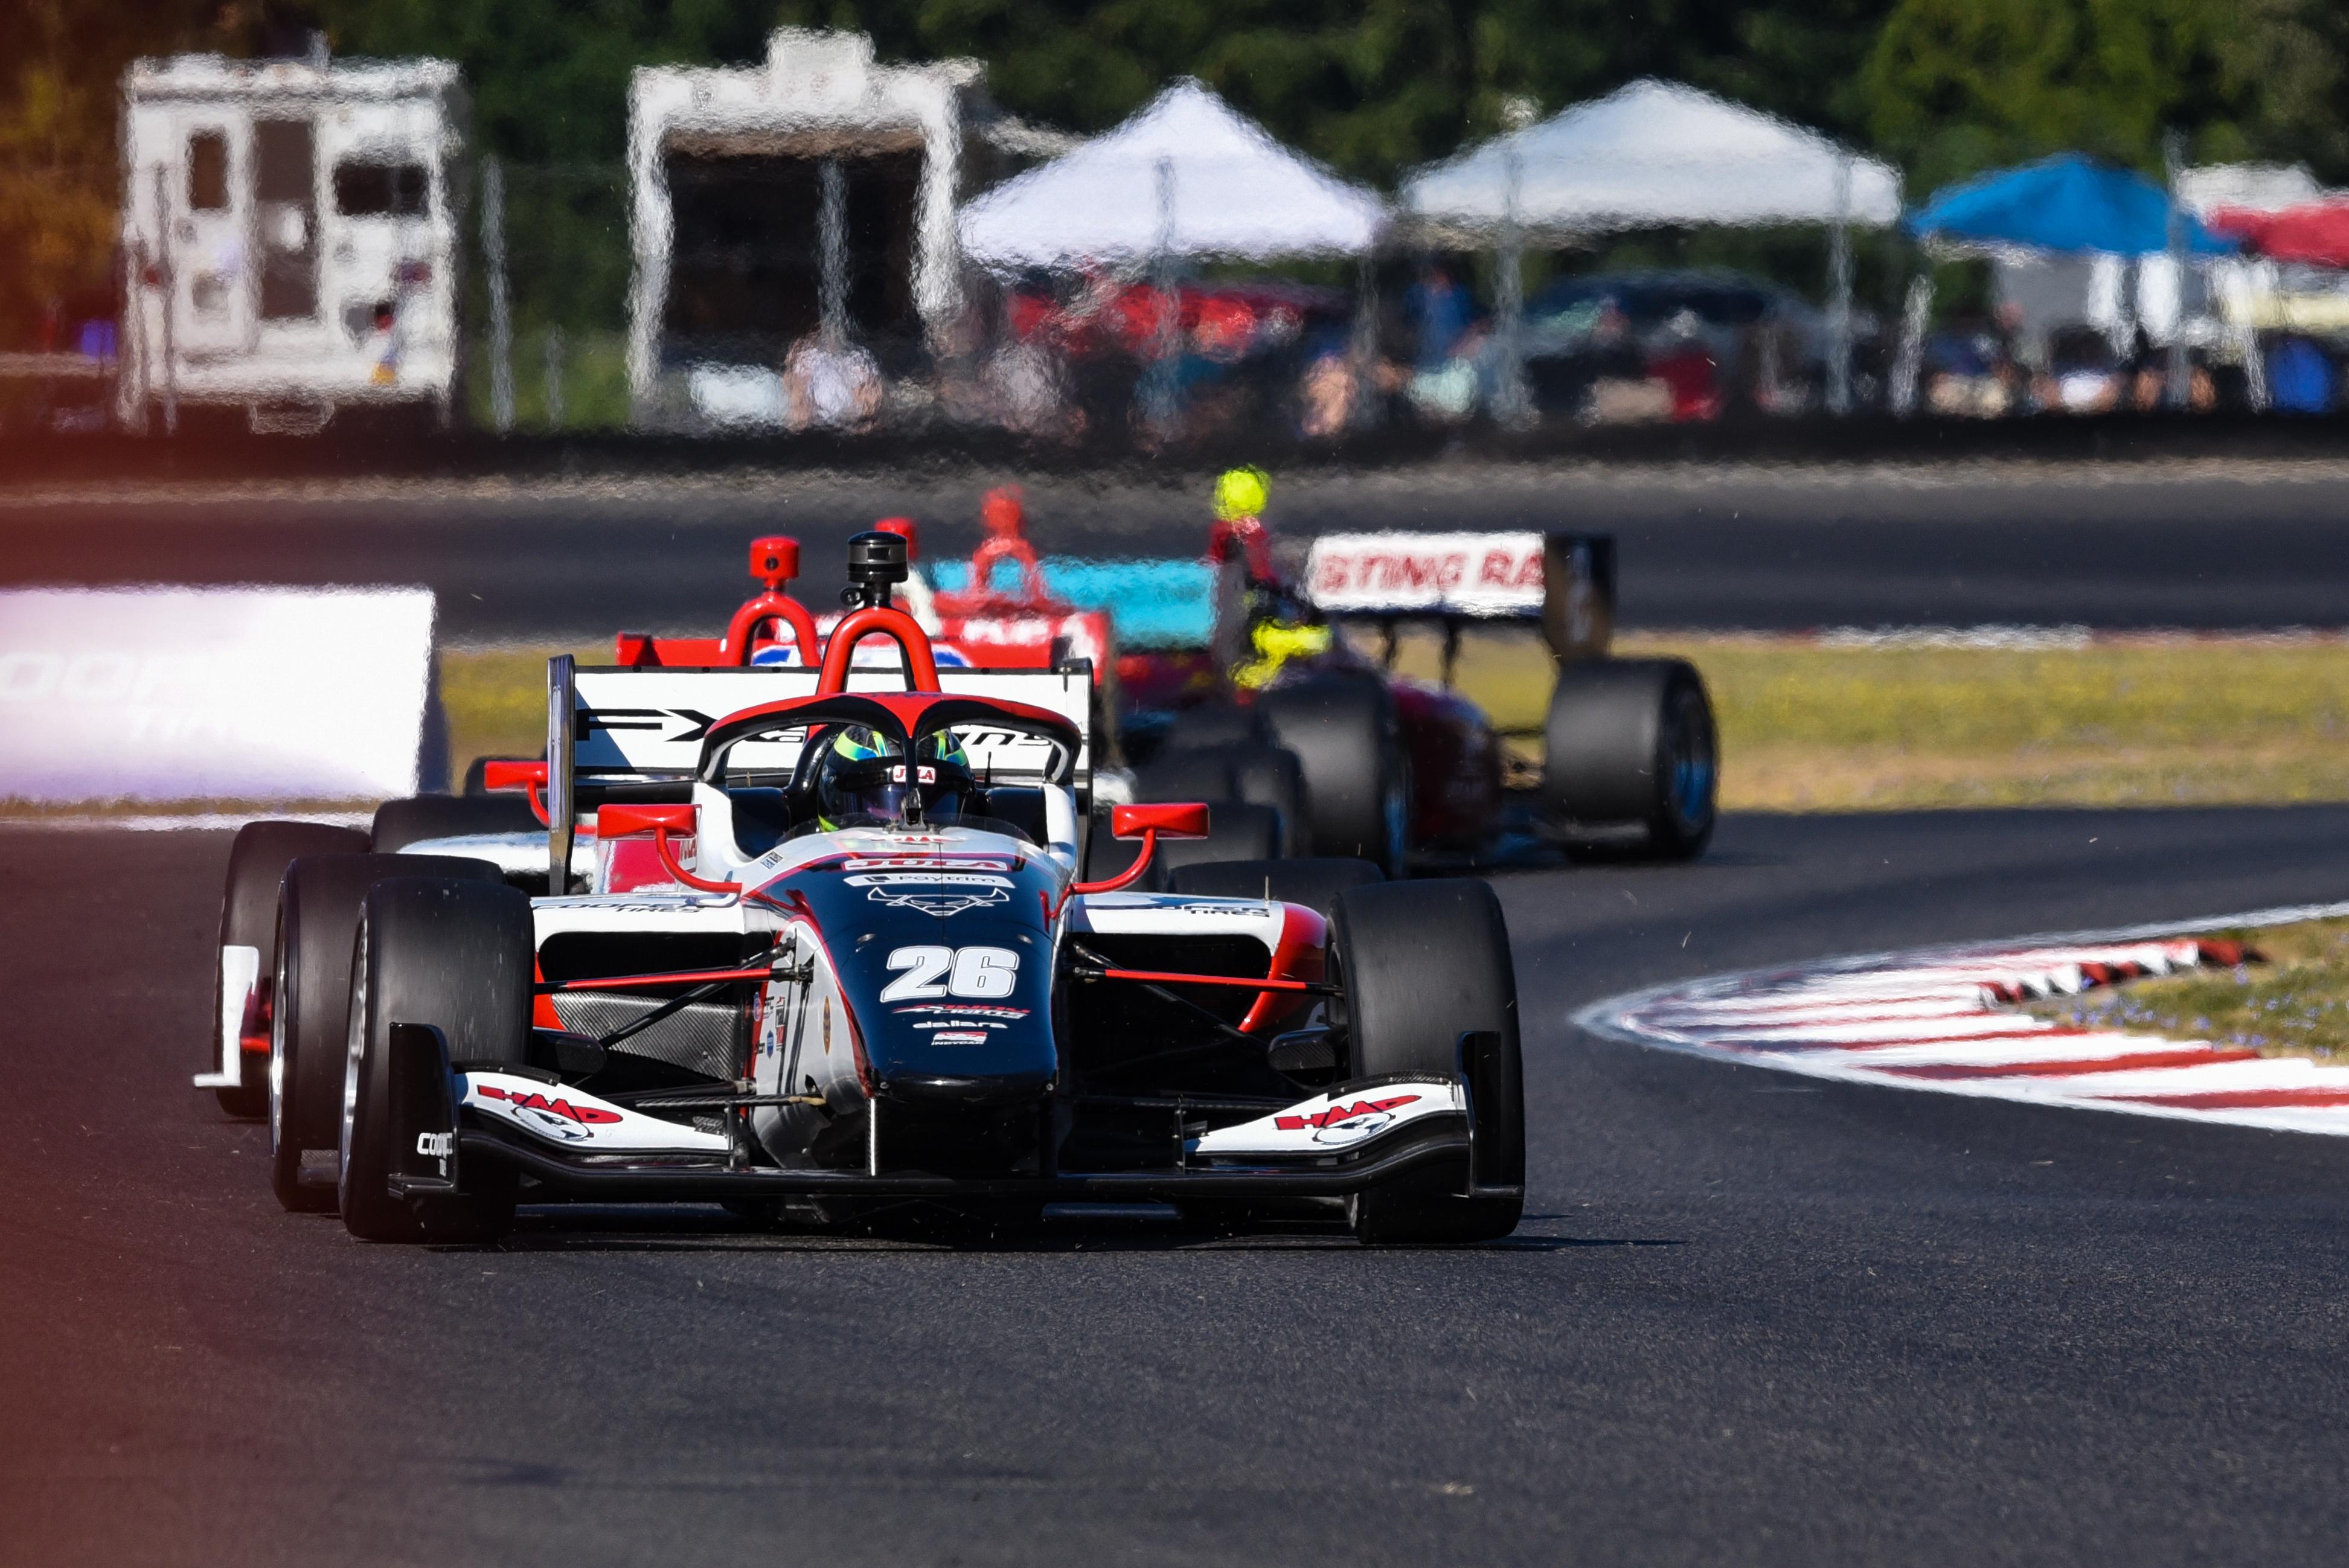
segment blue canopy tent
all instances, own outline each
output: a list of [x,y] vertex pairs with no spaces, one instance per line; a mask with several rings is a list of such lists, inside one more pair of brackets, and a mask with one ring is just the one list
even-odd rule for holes
[[[1977,246],[2011,246],[2047,251],[2137,255],[2167,252],[2170,247],[2171,196],[2159,186],[2132,170],[2067,152],[2011,170],[1996,171],[1942,188],[1904,221],[1906,228],[1920,238]],[[2186,248],[2194,254],[2230,254],[2235,246],[2211,234],[2190,213],[2183,213]]]
[[[2075,153],[2064,153],[1943,187],[1903,221],[1907,231],[1940,252],[1979,255],[2020,251],[2134,258],[2166,254],[2174,269],[2181,308],[2186,264],[2190,257],[2231,254],[2234,244],[2211,233],[2163,187],[2130,170]],[[1930,273],[1912,281],[1892,377],[1892,406],[1904,414],[1914,406],[1923,331],[1931,304]],[[2182,397],[2183,345],[2173,343],[2173,370]],[[2264,400],[2254,375],[2254,401]]]

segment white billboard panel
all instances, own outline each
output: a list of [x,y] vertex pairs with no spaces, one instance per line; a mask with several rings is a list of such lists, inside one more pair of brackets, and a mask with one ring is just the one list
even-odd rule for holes
[[325,590],[253,588],[127,587],[0,591],[0,797],[52,803],[109,800],[376,800],[416,792],[432,681],[434,600],[429,589]]

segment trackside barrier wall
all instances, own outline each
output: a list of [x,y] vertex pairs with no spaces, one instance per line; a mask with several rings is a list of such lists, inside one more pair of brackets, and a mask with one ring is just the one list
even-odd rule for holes
[[434,596],[425,588],[380,590],[129,587],[0,592],[0,798],[47,803],[105,801],[378,801],[444,782],[448,752],[434,691]]

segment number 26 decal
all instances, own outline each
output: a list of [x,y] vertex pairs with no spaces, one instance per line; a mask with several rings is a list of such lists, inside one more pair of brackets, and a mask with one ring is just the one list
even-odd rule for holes
[[951,948],[933,944],[896,948],[886,958],[887,970],[903,973],[879,995],[883,1003],[935,998],[949,995],[970,998],[1002,998],[1013,994],[1021,956],[1014,949],[979,945]]

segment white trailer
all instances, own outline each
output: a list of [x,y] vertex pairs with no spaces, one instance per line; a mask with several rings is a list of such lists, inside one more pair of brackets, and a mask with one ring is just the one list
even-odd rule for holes
[[255,428],[318,429],[341,407],[412,406],[450,418],[458,366],[459,167],[469,111],[458,67],[447,61],[236,61],[211,55],[135,61],[123,79],[123,242],[129,270],[120,416],[134,428],[171,427],[190,404],[243,409]]
[[750,389],[749,422],[761,422],[756,383],[765,381],[779,421],[782,362],[793,342],[820,330],[887,349],[938,340],[962,304],[954,205],[969,182],[965,130],[992,131],[1000,117],[984,96],[982,66],[968,59],[905,66],[876,65],[868,36],[782,28],[771,36],[767,61],[747,67],[639,67],[630,82],[629,141],[634,261],[628,370],[637,423],[687,428],[724,421],[710,388]]

